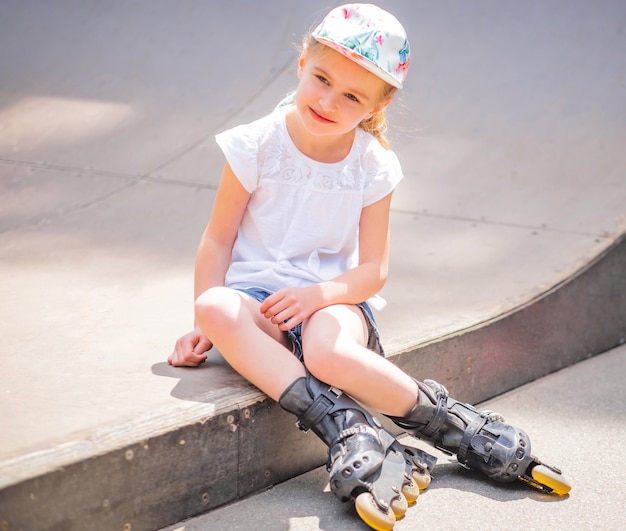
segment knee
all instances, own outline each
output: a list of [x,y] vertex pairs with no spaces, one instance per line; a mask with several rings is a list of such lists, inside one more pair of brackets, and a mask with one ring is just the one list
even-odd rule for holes
[[302,346],[305,364],[309,372],[318,379],[325,382],[329,382],[334,374],[342,368],[341,358],[341,354],[333,343],[329,340],[328,336],[321,334],[315,334],[303,337]]
[[220,332],[231,330],[236,323],[237,317],[241,312],[241,299],[235,291],[231,289],[223,287],[213,287],[202,293],[196,300],[194,306],[195,316],[196,322],[205,334],[210,337],[214,336],[216,332]]

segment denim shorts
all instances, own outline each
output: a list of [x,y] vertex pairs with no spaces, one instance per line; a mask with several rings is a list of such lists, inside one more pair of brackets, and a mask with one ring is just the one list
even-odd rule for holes
[[[365,301],[357,305],[361,310],[365,318],[368,331],[368,337],[367,348],[384,357],[384,350],[380,341],[380,334],[371,309]],[[302,322],[286,332],[287,336],[292,344],[294,354],[300,361],[304,362],[304,356],[302,348]],[[262,302],[273,293],[260,288],[246,288],[236,290],[247,294],[260,302]]]

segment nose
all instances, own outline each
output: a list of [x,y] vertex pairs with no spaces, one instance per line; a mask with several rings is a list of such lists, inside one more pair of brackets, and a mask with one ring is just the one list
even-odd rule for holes
[[326,112],[334,112],[337,108],[337,96],[330,91],[320,98],[320,105],[322,109]]

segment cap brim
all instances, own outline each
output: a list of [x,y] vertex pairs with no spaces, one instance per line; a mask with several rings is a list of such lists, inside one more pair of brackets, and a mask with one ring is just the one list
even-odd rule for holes
[[377,65],[369,59],[349,48],[343,46],[322,36],[314,36],[315,40],[333,49],[353,61],[373,74],[396,88],[401,89],[403,85],[399,80]]

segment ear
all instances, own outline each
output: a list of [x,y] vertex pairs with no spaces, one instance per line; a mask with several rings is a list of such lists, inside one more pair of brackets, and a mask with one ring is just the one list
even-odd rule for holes
[[371,118],[373,116],[385,108],[392,101],[393,97],[394,96],[390,96],[378,103],[371,112],[367,115],[367,119]]
[[302,74],[302,72],[306,63],[306,58],[303,52],[300,56],[298,62],[298,70],[297,74],[299,79],[301,78]]

